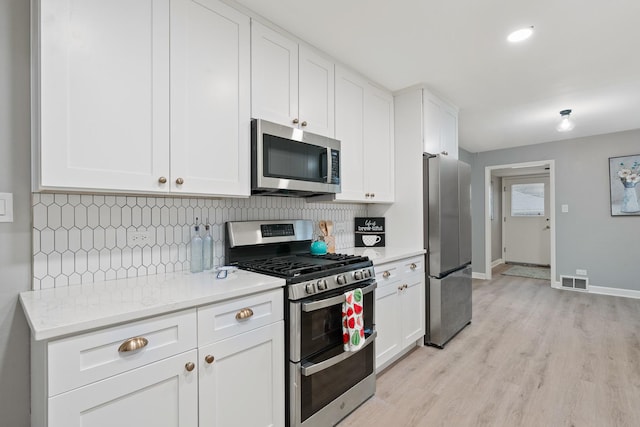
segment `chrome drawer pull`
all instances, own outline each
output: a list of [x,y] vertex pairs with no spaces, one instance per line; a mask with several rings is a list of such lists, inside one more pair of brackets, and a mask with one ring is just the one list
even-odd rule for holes
[[411,263],[410,265],[410,269],[415,270],[417,267],[418,266],[414,263]]
[[122,343],[118,349],[118,352],[129,352],[137,350],[143,348],[148,345],[148,340],[143,337],[134,337],[129,339],[128,339]]
[[392,274],[388,271],[384,271],[382,275],[384,279],[385,278],[391,277],[389,276]]
[[237,312],[236,317],[235,315],[236,320],[240,321],[241,320],[247,319],[253,316],[254,314],[253,310],[250,308],[244,308]]

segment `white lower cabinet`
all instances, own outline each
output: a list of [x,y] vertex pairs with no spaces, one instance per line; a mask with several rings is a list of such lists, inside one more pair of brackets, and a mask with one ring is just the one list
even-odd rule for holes
[[117,426],[191,427],[265,426],[284,427],[284,354],[283,289],[277,289],[247,296],[54,340],[32,342],[32,427],[107,427]]
[[166,427],[189,427],[198,425],[197,413],[198,409],[198,379],[196,369],[188,370],[196,361],[197,350],[191,351],[150,364],[56,396],[49,399],[48,426],[81,427],[143,426]]
[[246,426],[263,427],[284,425],[284,349],[283,320],[270,325],[212,344],[199,348],[200,369],[199,374],[199,426]]
[[376,329],[378,333],[376,340],[376,371],[380,372],[416,345],[420,345],[425,332],[425,292],[424,257],[414,257],[395,262],[376,265],[376,278],[378,285],[376,292]]

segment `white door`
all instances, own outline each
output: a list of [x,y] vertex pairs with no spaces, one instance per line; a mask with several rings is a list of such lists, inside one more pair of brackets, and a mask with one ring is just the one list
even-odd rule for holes
[[363,159],[364,147],[364,120],[365,94],[367,82],[340,67],[336,67],[336,76],[335,105],[336,113],[335,126],[336,138],[341,141],[341,171],[341,193],[336,194],[336,200],[365,201],[364,163]]
[[111,427],[115,426],[194,427],[198,426],[198,380],[196,368],[191,371],[187,371],[187,363],[196,363],[197,351],[192,351],[168,358],[53,397],[49,399],[48,427]]
[[144,0],[83,1],[52,0],[41,2],[39,11],[40,47],[40,124],[41,186],[48,187],[128,191],[167,192],[170,186],[160,177],[169,177],[169,0],[150,1]]
[[393,97],[388,93],[369,85],[366,95],[365,112],[365,149],[363,158],[365,165],[365,188],[369,195],[369,202],[393,202],[395,193],[394,176],[394,126]]
[[230,426],[277,427],[284,425],[284,368],[285,364],[284,345],[284,328],[283,320],[275,323],[199,348],[199,427],[226,427]]
[[334,103],[335,95],[335,68],[334,63],[303,46],[299,46],[299,115],[300,127],[311,132],[333,138],[335,134],[335,107]]
[[294,126],[293,120],[298,118],[298,44],[293,41],[255,21],[251,21],[251,53],[252,117],[266,120],[289,126]]
[[171,192],[239,196],[248,196],[250,192],[250,24],[249,18],[217,0],[172,0],[171,65]]
[[400,282],[396,281],[379,287],[376,291],[375,311],[377,336],[375,341],[376,363],[376,368],[383,366],[386,362],[390,360],[401,350],[402,340],[402,322],[404,321],[401,314]]
[[503,251],[505,262],[524,263],[529,264],[550,265],[550,240],[549,179],[548,175],[538,177],[516,177],[503,179],[504,200],[503,219]]

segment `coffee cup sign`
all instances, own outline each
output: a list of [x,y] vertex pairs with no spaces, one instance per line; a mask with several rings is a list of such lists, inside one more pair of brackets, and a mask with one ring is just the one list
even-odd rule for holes
[[385,247],[385,217],[355,217],[355,247]]

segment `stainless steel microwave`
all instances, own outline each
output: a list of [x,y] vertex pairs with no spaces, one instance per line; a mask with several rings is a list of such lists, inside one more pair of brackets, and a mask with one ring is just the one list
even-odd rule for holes
[[252,144],[252,195],[273,195],[306,197],[315,195],[340,193],[340,141],[334,139],[259,119],[253,119],[251,124]]

